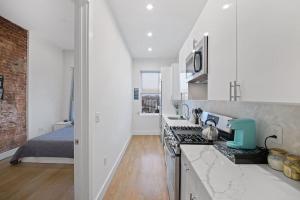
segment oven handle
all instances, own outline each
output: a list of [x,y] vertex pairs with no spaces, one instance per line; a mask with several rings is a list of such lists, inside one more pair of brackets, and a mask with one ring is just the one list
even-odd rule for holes
[[165,141],[165,145],[166,143],[165,148],[165,149],[170,156],[171,158],[175,158],[176,156],[176,154],[172,152],[172,151],[169,146],[168,142]]

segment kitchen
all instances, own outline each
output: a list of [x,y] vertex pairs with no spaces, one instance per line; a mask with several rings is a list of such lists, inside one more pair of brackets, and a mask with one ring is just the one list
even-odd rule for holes
[[[299,173],[300,138],[299,129],[300,110],[299,106],[300,98],[297,94],[299,83],[299,69],[300,32],[299,13],[297,9],[300,5],[296,0],[287,3],[281,0],[250,0],[226,0],[190,1],[181,4],[176,1],[168,7],[165,2],[151,1],[140,2],[131,6],[116,0],[109,3],[113,13],[134,57],[132,78],[133,96],[132,131],[134,135],[159,135],[164,154],[167,190],[170,200],[225,199],[298,199],[300,192]],[[180,25],[180,16],[171,15],[180,13],[179,8],[174,6],[179,6],[183,9],[191,9],[189,21],[194,21],[173,60],[172,54],[176,48],[178,34],[169,32],[176,26],[176,22]],[[174,21],[162,28],[159,19],[164,22],[173,17]],[[182,21],[185,17],[186,12],[181,12]],[[135,8],[144,6],[144,11]],[[188,30],[186,25],[181,31]],[[137,35],[144,31],[144,36]],[[137,13],[141,16],[136,19]]]
[[[136,0],[40,0],[38,5],[34,0],[21,4],[17,1],[7,0],[1,4],[0,44],[2,60],[0,64],[13,73],[4,74],[2,69],[0,76],[0,94],[1,138],[0,147],[6,150],[0,154],[0,168],[7,170],[1,176],[0,199],[39,199],[35,193],[46,199],[107,200],[250,200],[255,199],[298,200],[300,196],[300,55],[300,0]],[[74,138],[69,139],[74,156],[71,167],[64,166],[65,163],[37,163],[35,168],[29,168],[19,158],[12,166],[8,161],[15,151],[23,151],[19,144],[12,146],[20,135],[16,132],[22,129],[23,136],[31,136],[25,126],[20,126],[10,133],[8,129],[21,119],[16,116],[12,122],[9,116],[17,109],[26,110],[24,102],[31,99],[42,108],[37,110],[42,117],[54,110],[50,105],[54,97],[62,95],[68,96],[66,106],[58,104],[55,108],[61,119],[53,120],[56,125],[63,124],[60,112],[68,113],[74,127]],[[52,63],[53,59],[46,50],[41,57],[40,48],[28,48],[35,50],[37,62],[25,58],[27,47],[20,56],[16,48],[20,42],[14,38],[17,26],[23,27],[30,32],[41,31],[35,45],[58,50],[57,59],[63,67],[75,66],[69,71],[58,71]],[[36,76],[42,83],[29,81],[21,72],[22,83],[20,87],[25,91],[26,81],[39,89],[36,98],[26,98],[25,94],[15,98],[10,91],[19,88],[7,81],[16,79],[15,71],[20,64],[16,56],[28,65],[29,78],[33,69],[37,70]],[[67,41],[74,41],[74,52],[66,51],[56,47]],[[58,77],[67,77],[60,86],[48,81],[48,77],[54,77],[55,83],[59,82]],[[15,101],[23,101],[21,105],[3,107],[8,100],[14,105]],[[40,28],[24,25],[28,19]],[[36,115],[37,124],[39,128],[44,120]],[[30,116],[24,115],[24,124],[28,123]],[[24,41],[28,32],[24,33],[20,40]],[[24,169],[33,173],[26,178],[22,177],[29,174]],[[65,89],[69,90],[71,95],[65,95]],[[48,84],[48,90],[40,87]],[[75,28],[65,25],[74,23]],[[57,148],[48,148],[61,153]],[[54,41],[54,46],[48,44]]]

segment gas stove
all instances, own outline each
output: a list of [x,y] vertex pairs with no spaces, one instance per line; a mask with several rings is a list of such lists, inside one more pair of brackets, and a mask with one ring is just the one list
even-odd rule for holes
[[201,136],[202,132],[203,129],[200,127],[178,127],[174,128],[171,128],[171,130],[177,140],[179,144],[212,144],[211,142],[206,140]]
[[179,135],[177,134],[182,135],[201,135],[202,133],[202,129],[203,131],[202,127],[171,127],[170,130],[174,133],[172,134]]
[[187,131],[202,131],[202,127],[198,126],[176,126],[174,127],[175,126],[169,128],[175,131],[179,130],[177,131],[182,131],[186,130]]
[[203,138],[201,134],[203,129],[200,127],[170,127],[168,132],[165,135],[165,142],[176,155],[180,155],[180,145],[184,144],[188,144],[195,145],[195,144],[202,145],[213,145],[212,141],[209,141]]
[[[181,157],[180,145],[212,145],[214,142],[206,140],[202,137],[202,129],[199,125],[183,126],[185,124],[178,124],[178,126],[172,126],[176,123],[173,123],[171,127],[168,124],[164,127],[163,140],[166,166],[167,170],[167,178],[168,184],[169,194],[171,194],[172,199],[179,200],[180,191],[180,166],[181,161],[180,157]],[[231,118],[207,112],[203,112],[201,116],[201,124],[205,123],[209,119],[214,119],[216,122],[216,127],[221,131],[228,132],[229,134],[230,130],[226,126],[228,122]]]
[[178,140],[180,144],[196,144],[207,145],[211,145],[213,144],[212,141],[209,141],[205,139],[199,134],[175,134],[175,136]]

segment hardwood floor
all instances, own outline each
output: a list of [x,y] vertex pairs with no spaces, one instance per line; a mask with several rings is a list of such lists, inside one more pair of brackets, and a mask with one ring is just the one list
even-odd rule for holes
[[166,179],[166,170],[163,155],[163,149],[160,142],[159,136],[133,136],[126,152],[109,187],[105,195],[104,200],[169,200]]
[[15,166],[11,166],[8,159],[0,161],[0,200],[70,200],[74,199],[74,175],[73,165],[53,164],[39,164],[23,163],[19,165]]
[[[166,179],[166,170],[164,162],[162,145],[161,147],[159,136],[133,136],[123,158],[111,183],[105,195],[104,200],[169,200]],[[51,164],[33,164],[25,163],[15,166],[11,166],[8,159],[0,161],[0,200],[70,200],[74,199],[74,174],[73,165]]]

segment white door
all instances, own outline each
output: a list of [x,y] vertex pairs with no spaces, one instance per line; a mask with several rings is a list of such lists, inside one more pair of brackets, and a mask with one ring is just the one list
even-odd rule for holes
[[88,113],[89,109],[88,99],[89,95],[88,78],[89,50],[89,10],[91,5],[91,1],[85,0],[76,0],[75,3],[75,69],[74,73],[75,77],[74,93],[75,97],[74,101],[75,103],[75,126],[74,159],[74,184],[75,200],[87,200],[91,199],[90,194],[90,184],[89,182],[90,178],[89,173],[90,175],[89,143],[89,120]]

